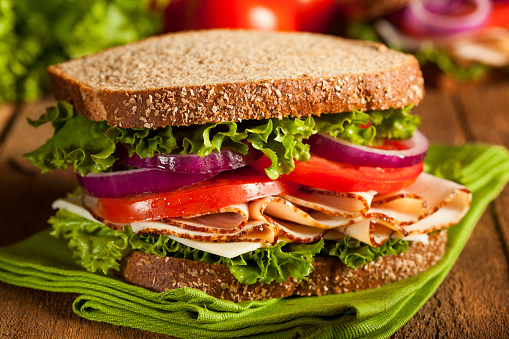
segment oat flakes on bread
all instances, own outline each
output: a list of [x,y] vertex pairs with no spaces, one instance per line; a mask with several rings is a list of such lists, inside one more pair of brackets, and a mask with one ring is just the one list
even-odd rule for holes
[[471,193],[461,185],[422,172],[428,140],[417,130],[419,118],[410,113],[412,106],[419,103],[424,93],[422,76],[415,58],[375,43],[354,41],[320,34],[214,30],[163,35],[49,67],[58,105],[33,124],[51,122],[57,132],[39,149],[26,155],[28,159],[45,170],[74,166],[83,193],[55,201],[56,215],[50,220],[54,235],[68,240],[76,258],[88,271],[118,271],[129,283],[157,291],[183,287],[197,288],[218,298],[235,301],[351,292],[379,286],[412,276],[429,268],[443,255],[447,228],[459,222],[468,209]]

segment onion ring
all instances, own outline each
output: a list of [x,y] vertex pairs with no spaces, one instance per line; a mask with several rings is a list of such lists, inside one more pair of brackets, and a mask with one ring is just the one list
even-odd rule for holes
[[[462,1],[461,5],[455,1],[451,1],[449,5],[444,4],[440,5],[433,1],[411,1],[405,10],[403,15],[407,29],[416,34],[426,36],[430,36],[444,34],[456,34],[468,32],[482,27],[489,18],[493,7],[492,2],[488,0],[478,0]],[[469,11],[464,14],[453,14],[467,2],[473,4],[473,10]]]
[[129,156],[127,150],[123,147],[119,147],[119,157],[120,162],[126,165],[141,168],[148,168],[164,170],[169,172],[198,174],[213,173],[236,169],[245,166],[261,157],[262,153],[254,149],[250,148],[249,152],[245,155],[226,149],[219,152],[213,152],[203,157],[196,154],[155,154],[154,157],[142,159],[136,154]]
[[132,194],[151,193],[155,193],[175,190],[182,187],[189,186],[208,179],[219,173],[193,174],[184,174],[154,169],[134,169],[122,171],[98,173],[89,173],[83,177],[79,172],[76,172],[77,178],[80,185],[90,196],[98,198],[116,198]]
[[310,146],[310,152],[332,161],[359,166],[390,168],[401,168],[415,165],[423,161],[426,155],[429,146],[429,142],[425,135],[418,131],[416,131],[411,138],[400,142],[405,149],[401,150],[387,150],[353,144],[353,143],[333,137],[327,134],[317,134],[312,136],[306,141]]

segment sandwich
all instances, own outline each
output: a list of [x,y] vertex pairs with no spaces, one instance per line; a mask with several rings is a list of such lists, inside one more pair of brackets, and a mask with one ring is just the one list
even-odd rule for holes
[[423,78],[416,58],[393,50],[381,44],[310,33],[233,30],[207,30],[161,35],[48,67],[57,103],[31,125],[51,124],[56,132],[39,148],[23,156],[44,172],[72,167],[81,186],[73,193],[54,202],[55,215],[49,219],[53,236],[67,240],[77,262],[90,272],[118,275],[128,283],[159,292],[184,287],[198,289],[219,299],[238,301],[351,292],[380,286],[418,274],[435,264],[444,255],[448,227],[458,223],[470,207],[471,193],[464,185],[423,172],[423,161],[430,142],[418,129],[420,118],[410,112],[424,96]]

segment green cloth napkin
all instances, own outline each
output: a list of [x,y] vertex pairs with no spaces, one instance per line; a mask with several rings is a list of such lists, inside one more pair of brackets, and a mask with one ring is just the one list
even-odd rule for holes
[[463,147],[443,146],[431,146],[426,162],[432,165],[456,159],[463,165],[468,187],[473,191],[473,201],[470,211],[460,224],[450,229],[446,254],[436,265],[420,275],[378,288],[359,292],[318,297],[296,297],[236,303],[216,299],[196,290],[186,288],[160,293],[129,285],[115,277],[90,273],[75,264],[66,242],[49,236],[49,229],[21,242],[5,248],[0,248],[0,280],[15,285],[50,291],[78,293],[73,305],[74,311],[84,318],[186,338],[216,338],[233,337],[256,338],[385,338],[392,334],[412,317],[436,290],[453,265],[486,207],[501,191],[509,179],[509,152],[504,147],[479,144],[469,144]]

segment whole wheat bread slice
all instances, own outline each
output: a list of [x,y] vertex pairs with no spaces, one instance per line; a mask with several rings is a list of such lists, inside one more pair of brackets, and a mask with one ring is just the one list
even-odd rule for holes
[[121,274],[126,282],[158,292],[184,287],[189,287],[201,290],[208,294],[221,299],[233,301],[255,300],[285,297],[296,295],[305,296],[347,293],[381,286],[393,282],[410,277],[425,271],[436,263],[445,253],[447,238],[447,230],[431,234],[429,244],[413,243],[407,252],[393,256],[389,255],[379,258],[375,261],[364,265],[356,270],[350,268],[333,257],[315,257],[314,265],[315,269],[310,275],[308,280],[303,280],[300,284],[293,278],[288,278],[285,282],[267,284],[257,283],[248,285],[239,283],[230,272],[227,266],[216,264],[211,264],[183,259],[146,254],[136,251],[123,259],[121,266]]
[[222,30],[184,32],[155,37],[48,67],[56,98],[71,102],[79,113],[92,120],[106,120],[109,125],[128,128],[137,127],[154,128],[169,125],[177,126],[252,119],[295,117],[350,111],[355,108],[363,111],[403,107],[420,102],[424,93],[422,75],[417,60],[412,56],[391,50],[378,43],[348,40],[331,36],[306,33]]

